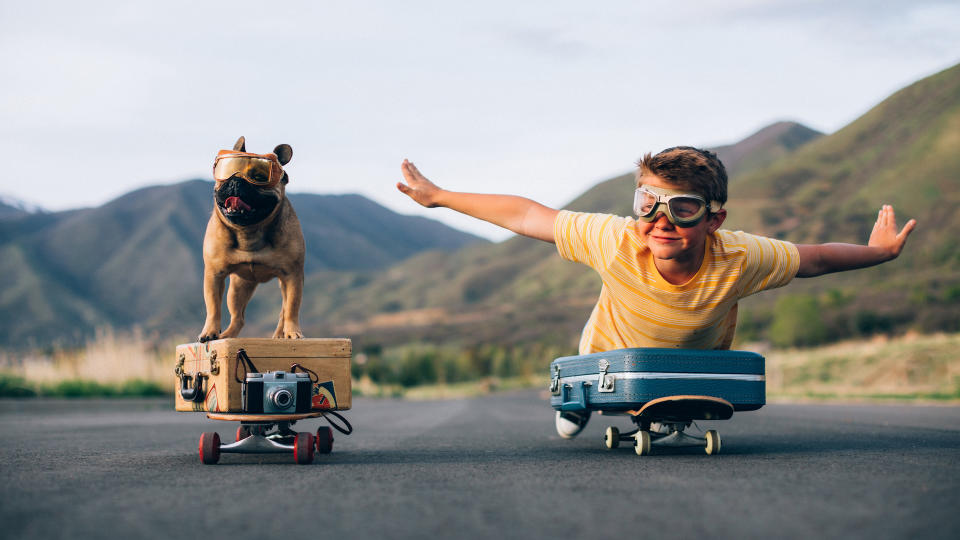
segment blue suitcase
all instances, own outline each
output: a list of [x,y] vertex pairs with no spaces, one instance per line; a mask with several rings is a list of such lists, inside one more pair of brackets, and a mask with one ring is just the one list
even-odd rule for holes
[[730,402],[736,411],[747,411],[759,409],[765,404],[765,372],[763,355],[742,351],[645,348],[630,348],[590,354],[557,358],[551,364],[551,406],[560,411],[625,411],[638,409],[651,400],[672,395],[698,395],[718,397]]

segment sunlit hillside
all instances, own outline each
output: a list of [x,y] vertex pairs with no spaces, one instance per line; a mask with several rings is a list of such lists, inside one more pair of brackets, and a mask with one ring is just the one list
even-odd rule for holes
[[[731,179],[728,228],[741,229],[798,242],[866,242],[880,204],[894,204],[902,221],[916,217],[920,223],[900,259],[876,268],[798,281],[783,289],[746,299],[741,314],[739,341],[772,341],[780,345],[809,344],[889,332],[955,330],[960,328],[960,245],[953,231],[960,230],[960,213],[955,211],[960,198],[960,154],[954,151],[960,138],[960,65],[925,79],[895,94],[837,133],[802,140],[809,143],[789,147],[777,138],[765,138],[768,147],[753,145],[753,152],[769,152],[774,158],[740,161],[739,174]],[[309,323],[316,335],[349,335],[366,344],[390,345],[422,340],[437,343],[525,343],[536,341],[574,345],[599,289],[599,279],[584,267],[560,260],[552,246],[516,237],[497,245],[468,248],[451,254],[425,254],[395,266],[385,274],[365,276],[359,283],[344,279],[327,284],[314,282]],[[567,206],[571,209],[629,214],[632,176],[626,175],[601,183]]]

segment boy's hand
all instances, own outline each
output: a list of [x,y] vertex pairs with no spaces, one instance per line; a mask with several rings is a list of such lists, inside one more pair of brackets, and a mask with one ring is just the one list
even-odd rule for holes
[[811,245],[797,245],[800,259],[797,277],[813,277],[828,273],[868,267],[888,261],[897,257],[902,250],[908,236],[915,226],[917,221],[911,219],[898,233],[894,212],[892,206],[884,205],[881,209],[868,242],[868,246],[834,243]]
[[888,255],[889,259],[896,258],[902,250],[908,236],[912,231],[916,225],[916,221],[912,219],[898,232],[894,209],[889,205],[884,205],[879,212],[878,218],[874,226],[868,242],[868,246],[884,250]]
[[399,182],[396,185],[398,189],[418,203],[425,207],[432,208],[438,206],[437,197],[442,190],[422,175],[414,164],[405,159],[402,164],[401,168],[406,184]]

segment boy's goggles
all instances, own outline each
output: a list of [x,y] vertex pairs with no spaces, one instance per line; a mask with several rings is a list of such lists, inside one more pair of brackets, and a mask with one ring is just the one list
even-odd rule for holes
[[713,200],[709,205],[705,198],[697,194],[675,190],[643,185],[635,190],[634,207],[634,212],[642,220],[646,222],[653,222],[661,211],[670,222],[679,227],[688,227],[696,225],[709,211],[716,212],[721,206],[719,202]]
[[234,176],[238,176],[251,184],[261,187],[273,187],[279,182],[283,174],[282,168],[275,154],[260,155],[226,150],[220,150],[214,164],[213,175],[216,182],[224,181]]

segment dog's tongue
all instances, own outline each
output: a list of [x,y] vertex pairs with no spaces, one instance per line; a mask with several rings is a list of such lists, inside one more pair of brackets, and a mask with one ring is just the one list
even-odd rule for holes
[[227,209],[234,210],[244,210],[246,211],[251,210],[251,207],[244,202],[243,200],[236,196],[232,196],[227,198],[224,204]]

